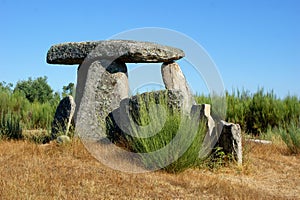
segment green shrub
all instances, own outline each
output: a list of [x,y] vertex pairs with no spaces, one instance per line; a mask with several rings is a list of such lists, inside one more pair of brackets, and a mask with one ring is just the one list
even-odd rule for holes
[[30,104],[27,110],[24,110],[24,115],[23,122],[26,129],[37,129],[41,128],[46,129],[50,129],[53,118],[54,117],[55,109],[50,103],[44,103],[34,102]]
[[0,138],[9,139],[22,139],[23,137],[22,132],[22,128],[20,124],[20,119],[16,116],[14,116],[11,112],[7,113],[1,112],[0,125]]
[[24,139],[37,144],[43,144],[49,142],[50,140],[51,134],[50,136],[50,131],[41,129],[36,129],[38,130],[25,130],[23,131],[23,135]]
[[[202,161],[198,159],[199,154],[206,131],[206,126],[204,122],[200,124],[200,111],[192,117],[186,116],[176,109],[170,109],[167,105],[167,99],[160,99],[159,107],[153,96],[148,96],[146,102],[139,99],[139,109],[138,114],[134,115],[131,121],[131,127],[132,133],[129,135],[125,133],[125,142],[128,149],[139,154],[142,162],[147,169],[151,170],[160,168],[168,172],[175,173],[182,171],[187,168],[197,166]],[[150,137],[145,137],[150,134]]]
[[299,99],[295,96],[288,96],[284,98],[283,103],[283,109],[284,109],[282,114],[283,116],[283,123],[287,125],[293,123],[298,126],[300,125],[300,103]]
[[211,155],[205,161],[201,166],[205,168],[209,168],[211,170],[215,170],[219,169],[227,164],[229,160],[232,160],[232,156],[230,155],[226,155],[222,147],[217,147],[215,148],[214,148]]
[[[240,124],[243,131],[250,134],[258,135],[262,135],[271,130],[277,127],[288,127],[292,122],[299,126],[300,112],[300,101],[298,97],[294,96],[288,96],[283,99],[277,98],[273,91],[265,92],[263,87],[253,94],[249,92],[244,90],[240,91],[238,90],[234,91],[230,94],[226,91],[226,97],[227,105],[226,116],[225,120],[231,122]],[[196,103],[210,103],[213,101],[209,97],[202,96],[196,96]],[[212,116],[214,113],[214,107],[212,104]]]
[[299,153],[300,153],[300,128],[299,124],[298,127],[295,123],[291,123],[290,125],[284,128],[280,127],[277,131],[277,132],[281,137],[282,139],[285,143],[291,152],[296,154]]
[[241,93],[238,89],[235,93],[235,90],[232,94],[226,93],[227,104],[226,121],[227,121],[240,124],[242,130],[247,130],[247,116],[249,113],[249,106],[251,102],[252,99],[249,93],[249,92],[243,90]]
[[284,112],[283,111],[283,106],[282,101],[277,98],[276,97],[273,92],[269,92],[265,94],[264,93],[263,89],[262,89],[257,92],[257,93],[253,95],[252,101],[250,102],[248,112],[246,116],[247,126],[248,131],[252,133],[257,134],[263,133],[267,131],[269,127],[274,128],[274,127],[278,127],[282,122]]
[[22,92],[17,91],[13,92],[7,89],[0,89],[0,112],[1,116],[0,116],[2,120],[8,113],[10,113],[12,120],[16,120],[19,122],[23,129],[49,129],[51,125],[56,108],[58,102],[56,101],[41,103],[37,101],[31,102],[26,98]]

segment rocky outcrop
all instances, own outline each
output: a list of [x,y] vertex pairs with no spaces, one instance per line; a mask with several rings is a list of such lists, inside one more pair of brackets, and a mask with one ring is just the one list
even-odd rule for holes
[[67,96],[61,100],[56,110],[53,122],[52,123],[51,134],[51,138],[54,139],[60,134],[68,134],[69,129],[71,125],[71,121],[72,121],[75,110],[75,104],[74,100],[72,96]]
[[77,64],[81,64],[85,59],[92,60],[103,60],[103,59],[112,61],[117,60],[124,63],[149,63],[170,62],[184,57],[184,53],[182,50],[172,47],[149,42],[145,42],[126,40],[107,40],[105,41],[83,42],[73,42],[60,44],[52,46],[49,50],[47,54],[47,62],[51,64],[64,64],[68,65]]

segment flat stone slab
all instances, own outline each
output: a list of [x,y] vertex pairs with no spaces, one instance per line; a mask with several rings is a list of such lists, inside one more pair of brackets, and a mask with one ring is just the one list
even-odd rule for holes
[[107,40],[103,41],[79,42],[64,43],[55,45],[50,48],[47,54],[47,63],[52,64],[66,64],[64,65],[81,64],[86,58],[90,59],[111,60],[118,60],[125,63],[150,63],[169,62],[180,59],[185,56],[184,52],[177,48],[171,47],[149,42],[145,42],[128,40]]

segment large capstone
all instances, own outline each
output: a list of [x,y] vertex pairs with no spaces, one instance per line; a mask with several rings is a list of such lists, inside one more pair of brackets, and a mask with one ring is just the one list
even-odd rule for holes
[[163,81],[167,90],[178,90],[182,92],[184,97],[184,105],[183,110],[187,113],[189,113],[191,109],[193,104],[195,104],[195,102],[188,84],[183,73],[182,72],[178,64],[174,62],[169,62],[171,63],[163,63],[161,70]]
[[124,63],[148,63],[169,62],[180,59],[185,56],[183,51],[174,47],[166,46],[150,42],[145,42],[126,40],[108,40],[104,41],[80,42],[76,42],[64,43],[55,45],[50,48],[47,54],[47,63],[54,64],[63,64],[67,65],[80,64],[86,59],[91,60],[108,60],[112,61],[117,60]]
[[61,100],[56,110],[53,122],[52,123],[51,135],[51,139],[57,139],[55,138],[59,135],[65,134],[68,134],[69,129],[71,125],[71,121],[72,121],[75,110],[75,104],[74,100],[72,96],[67,96]]

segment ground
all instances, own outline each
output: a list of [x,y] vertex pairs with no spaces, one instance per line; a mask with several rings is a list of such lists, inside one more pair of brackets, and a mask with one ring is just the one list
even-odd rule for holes
[[300,155],[290,155],[285,146],[255,144],[251,143],[245,144],[245,149],[244,163],[242,167],[238,167],[233,164],[222,168],[211,170],[207,168],[190,169],[178,174],[170,174],[160,171],[141,174],[130,174],[112,170],[103,165],[90,155],[79,140],[75,140],[69,145],[58,145],[54,143],[46,145],[39,145],[24,141],[0,141],[0,199],[145,199],[261,199],[300,199]]

